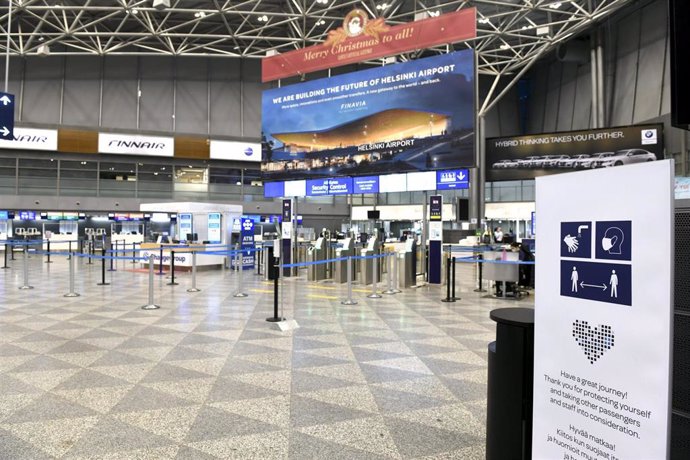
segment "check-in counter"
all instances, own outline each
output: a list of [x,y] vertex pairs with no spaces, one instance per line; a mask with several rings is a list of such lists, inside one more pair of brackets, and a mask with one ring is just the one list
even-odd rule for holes
[[[519,279],[519,265],[516,263],[509,263],[505,264],[499,263],[489,263],[484,263],[483,274],[484,279],[494,281],[503,285],[500,289],[503,298],[508,295],[506,287],[506,283],[517,283]],[[508,251],[488,251],[484,253],[484,260],[494,261],[519,262],[519,253]]]
[[132,248],[132,244],[136,243],[138,245],[144,242],[144,234],[112,234],[111,239],[113,245],[118,244],[121,249],[124,241],[125,248],[130,249]]
[[[161,249],[162,249],[163,258],[162,262],[163,266],[170,266],[171,252],[175,251],[175,267],[187,267],[191,268],[193,263],[192,251],[205,252],[208,245],[198,244],[191,245],[183,248],[176,244],[162,243],[141,243],[141,250],[136,256],[149,258],[152,254],[156,265],[160,265]],[[223,266],[225,259],[225,255],[197,253],[196,262],[197,267],[202,267]],[[209,251],[217,251],[222,250],[218,244],[210,246]],[[143,265],[149,262],[141,261]]]
[[[78,240],[78,236],[73,234],[60,234],[52,233],[48,236],[47,236],[42,245],[43,250],[47,250],[48,246],[47,241],[50,241],[50,251],[67,251],[72,250],[77,251],[79,247]],[[70,246],[70,241],[72,242]]]

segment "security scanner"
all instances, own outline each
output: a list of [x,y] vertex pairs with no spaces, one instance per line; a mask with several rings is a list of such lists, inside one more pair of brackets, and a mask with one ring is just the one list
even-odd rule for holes
[[[335,254],[336,258],[345,258],[355,255],[354,242],[352,238],[346,238],[342,240],[342,247],[336,249]],[[347,282],[347,270],[348,260],[343,260],[335,262],[334,281],[341,284]],[[353,269],[354,271],[354,264]]]
[[[373,283],[373,259],[359,259],[359,275],[358,279],[361,284],[367,285]],[[364,257],[381,254],[381,244],[377,233],[369,236],[366,248],[362,249],[360,254]],[[382,263],[378,263],[379,271],[379,275]],[[378,276],[378,280],[382,279]]]
[[417,248],[416,239],[412,238],[409,238],[404,241],[405,245],[403,250],[398,252],[396,256],[398,257],[398,272],[397,274],[399,282],[399,286],[407,288],[416,285],[416,254]]
[[[326,246],[328,243],[323,237],[319,237],[313,245],[308,248],[307,253],[307,262],[316,262],[326,260],[327,251],[326,250]],[[320,281],[327,278],[326,263],[320,263],[322,264],[308,265],[308,281]]]

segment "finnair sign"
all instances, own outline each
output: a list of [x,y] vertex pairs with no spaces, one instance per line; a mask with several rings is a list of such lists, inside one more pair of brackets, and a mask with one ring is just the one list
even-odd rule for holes
[[134,155],[159,156],[170,157],[174,156],[174,137],[145,136],[109,133],[99,133],[99,152],[104,153]]
[[57,151],[58,143],[58,134],[57,130],[14,127],[14,136],[12,140],[0,140],[0,148],[9,149],[35,150],[48,151]]

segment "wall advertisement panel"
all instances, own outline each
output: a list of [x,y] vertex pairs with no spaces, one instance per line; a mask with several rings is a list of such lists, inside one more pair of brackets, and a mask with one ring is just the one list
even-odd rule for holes
[[536,182],[536,212],[540,220],[539,252],[536,268],[535,330],[533,458],[546,460],[598,458],[615,459],[667,459],[669,435],[673,290],[674,232],[673,161],[657,162],[540,178]]
[[474,161],[474,56],[471,49],[332,77],[264,91],[262,98],[263,173],[267,179],[319,177],[331,175],[357,175],[465,167],[472,166]]
[[651,124],[625,127],[541,134],[536,135],[486,139],[486,181],[523,180],[558,173],[626,165],[664,159],[663,142],[663,124]]
[[210,140],[210,159],[242,161],[259,162],[261,161],[261,145],[258,143],[251,143],[234,141],[214,140]]

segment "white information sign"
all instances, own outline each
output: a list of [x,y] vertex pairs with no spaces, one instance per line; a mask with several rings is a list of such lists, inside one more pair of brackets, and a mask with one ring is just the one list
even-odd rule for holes
[[536,212],[540,220],[536,274],[533,459],[667,459],[669,436],[673,287],[673,161],[658,161],[648,163],[536,178]]
[[262,158],[261,143],[253,143],[233,141],[211,140],[210,143],[210,159],[229,160],[244,161],[261,162]]
[[149,136],[125,134],[105,133],[99,133],[98,144],[100,153],[140,155],[170,157],[174,156],[174,137]]

